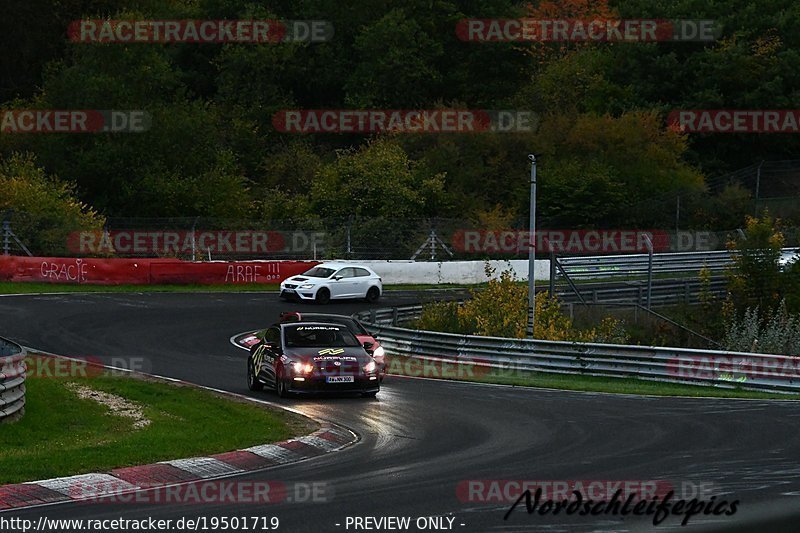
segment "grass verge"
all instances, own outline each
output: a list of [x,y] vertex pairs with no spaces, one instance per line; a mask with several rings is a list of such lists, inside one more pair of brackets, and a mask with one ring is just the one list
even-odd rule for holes
[[690,397],[800,400],[800,394],[781,394],[743,390],[739,388],[729,389],[698,385],[688,385],[641,380],[633,378],[619,378],[541,373],[526,371],[507,371],[462,365],[433,362],[425,363],[417,359],[397,356],[387,356],[388,372],[391,374],[517,386],[591,392],[662,396],[686,396]]
[[[95,377],[62,379],[34,378],[27,381],[26,414],[19,422],[3,425],[0,432],[0,484],[15,483],[99,471],[166,460],[218,453],[281,440],[313,431],[315,425],[304,418],[282,410],[274,410],[227,398],[199,389],[128,377],[99,376]],[[143,406],[143,415],[152,422],[146,428],[134,429],[134,420],[112,414],[107,407],[90,399],[82,399],[67,387],[67,383],[74,383],[119,396]]]

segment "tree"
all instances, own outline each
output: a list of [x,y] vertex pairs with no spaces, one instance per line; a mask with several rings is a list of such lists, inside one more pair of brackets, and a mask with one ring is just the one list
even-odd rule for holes
[[728,291],[736,310],[742,310],[753,305],[770,313],[781,301],[782,280],[778,262],[784,242],[784,237],[778,228],[778,222],[766,212],[758,218],[748,216],[745,223],[744,239],[740,237],[729,242],[728,247],[733,252],[734,266],[728,273]]
[[74,184],[59,179],[55,176],[47,175],[41,167],[37,165],[33,155],[16,153],[7,158],[0,159],[0,213],[6,213],[10,211],[12,228],[25,245],[34,253],[44,255],[63,254],[67,249],[68,238],[72,232],[96,230],[102,228],[104,221],[92,208],[77,199]]
[[394,218],[398,219],[431,216],[436,213],[435,209],[443,194],[443,176],[439,174],[429,174],[424,166],[412,163],[400,145],[391,139],[378,139],[357,150],[341,151],[333,163],[322,166],[316,176],[311,189],[312,209],[317,216],[328,217],[346,217],[350,215]]
[[598,220],[609,226],[639,226],[656,224],[671,213],[660,213],[653,208],[664,196],[674,200],[676,194],[686,191],[702,191],[704,187],[702,174],[681,160],[687,144],[683,136],[664,127],[655,112],[629,112],[620,116],[583,114],[573,117],[558,115],[546,116],[534,144],[543,155],[541,168],[542,216],[556,218],[560,223],[570,225],[597,224]]

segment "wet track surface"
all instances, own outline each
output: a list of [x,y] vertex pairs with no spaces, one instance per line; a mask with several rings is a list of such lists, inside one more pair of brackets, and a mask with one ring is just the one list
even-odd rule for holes
[[[324,308],[279,302],[276,294],[103,294],[0,297],[0,333],[27,346],[65,355],[127,358],[141,357],[150,363],[148,371],[283,404],[315,417],[348,426],[362,438],[355,446],[317,459],[237,477],[244,480],[327,482],[332,492],[328,502],[229,505],[70,504],[6,513],[2,516],[96,518],[172,518],[204,516],[279,516],[282,531],[344,531],[347,516],[452,516],[454,531],[606,530],[619,531],[652,523],[647,520],[606,515],[597,517],[527,515],[521,505],[508,520],[502,519],[510,504],[462,501],[456,489],[468,480],[661,480],[679,489],[686,483],[713,485],[717,499],[740,500],[740,512],[732,517],[694,516],[688,528],[679,528],[680,517],[668,517],[657,530],[694,529],[704,525],[732,524],[762,502],[783,500],[796,507],[800,491],[800,405],[789,402],[743,401],[640,397],[574,393],[388,377],[377,399],[347,398],[308,398],[280,400],[272,392],[250,393],[245,386],[245,352],[231,345],[228,338],[237,333],[266,326],[283,310],[303,309],[351,314],[368,306],[361,302],[335,303]],[[418,294],[390,295],[375,306],[400,305],[419,301]]]

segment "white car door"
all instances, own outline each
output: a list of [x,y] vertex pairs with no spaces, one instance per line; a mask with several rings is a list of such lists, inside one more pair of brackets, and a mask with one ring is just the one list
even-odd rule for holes
[[341,281],[344,285],[347,297],[351,298],[360,296],[359,291],[359,282],[360,278],[357,275],[355,268],[345,268],[341,274],[343,277]]
[[329,281],[330,290],[332,298],[350,298],[355,290],[353,285],[354,279],[354,269],[347,267],[348,268],[343,268],[336,272]]

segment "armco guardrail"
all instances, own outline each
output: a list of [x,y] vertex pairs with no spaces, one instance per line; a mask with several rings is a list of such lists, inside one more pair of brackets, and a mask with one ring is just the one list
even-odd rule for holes
[[[583,279],[617,277],[639,277],[647,275],[649,258],[647,254],[637,254],[635,255],[613,255],[570,257],[561,257],[557,259],[572,280]],[[653,275],[683,274],[697,274],[704,266],[714,275],[720,275],[732,264],[731,251],[710,251],[708,252],[658,253],[653,254]],[[783,252],[793,252],[798,248],[783,248]],[[562,277],[560,271],[556,277]]]
[[[654,280],[650,297],[652,305],[687,304],[698,303],[700,295],[706,290],[712,295],[719,297],[725,295],[727,288],[727,281],[723,278],[716,278],[709,281],[708,285],[704,286],[703,282],[697,279],[671,280]],[[585,302],[600,304],[606,303],[613,304],[645,305],[647,300],[647,285],[645,281],[631,281],[627,282],[616,282],[614,286],[609,286],[605,283],[589,283],[576,285],[577,289]],[[563,303],[579,303],[580,299],[569,287],[559,286],[555,292],[559,300]]]
[[[618,277],[635,277],[647,275],[649,258],[647,254],[637,254],[635,255],[614,255],[579,257],[564,257],[557,259],[570,277],[575,280],[580,279]],[[714,274],[721,274],[732,262],[730,251],[713,251],[711,252],[659,253],[653,255],[653,275],[695,273],[699,272],[704,266]]]
[[458,335],[407,329],[386,324],[403,322],[398,320],[400,316],[411,316],[419,312],[419,306],[368,311],[355,314],[363,323],[379,340],[389,355],[444,361],[494,369],[502,374],[515,371],[523,371],[600,376],[621,378],[628,377],[655,381],[781,392],[800,392],[800,358],[775,355],[675,348],[565,342]]
[[0,422],[15,419],[23,415],[25,403],[25,380],[26,374],[25,351],[20,345],[0,337]]

